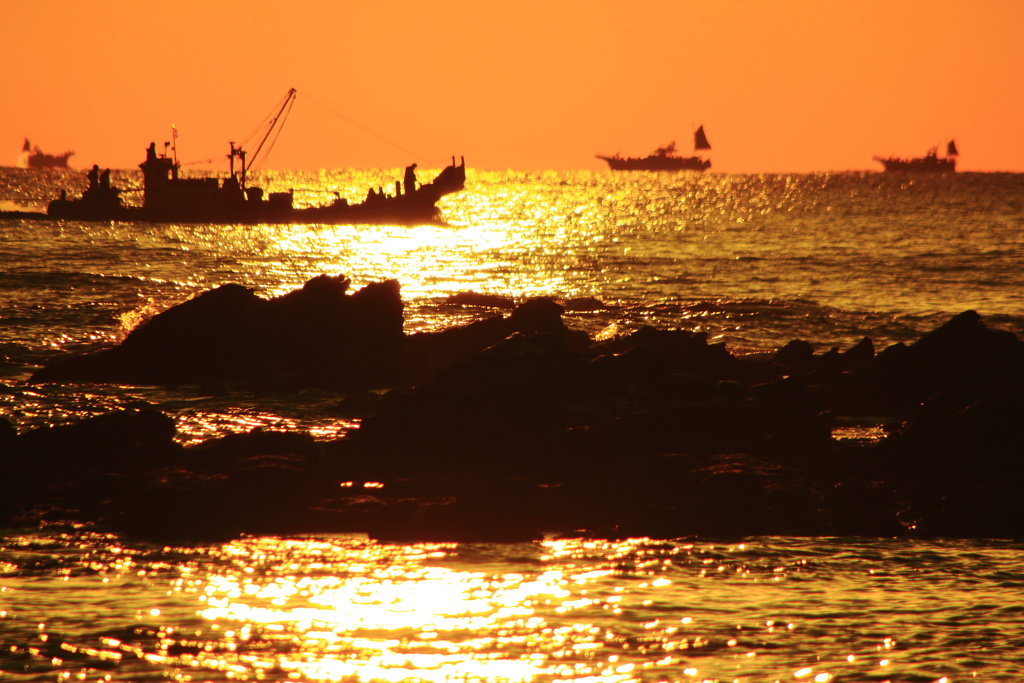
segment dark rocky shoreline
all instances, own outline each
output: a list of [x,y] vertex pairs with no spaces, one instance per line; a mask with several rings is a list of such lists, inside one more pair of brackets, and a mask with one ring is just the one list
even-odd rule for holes
[[[772,354],[737,356],[698,333],[647,329],[601,342],[564,326],[560,304],[539,298],[483,321],[434,333],[404,335],[400,286],[392,281],[371,284],[351,294],[343,277],[319,276],[294,292],[267,301],[241,286],[222,286],[154,317],[113,348],[51,363],[34,374],[33,382],[97,382],[202,386],[212,391],[319,388],[343,393],[367,415],[358,431],[332,442],[316,442],[309,434],[253,431],[185,447],[176,442],[174,419],[151,408],[107,414],[75,424],[17,433],[0,422],[0,448],[5,469],[0,519],[5,525],[82,523],[156,542],[205,542],[247,535],[364,532],[386,541],[520,541],[548,534],[651,537],[781,535],[968,537],[1024,538],[1024,344],[1011,333],[988,328],[975,311],[961,313],[915,342],[877,350],[868,338],[846,350],[818,351],[797,339]],[[886,423],[888,436],[878,441],[835,440],[835,424]]]

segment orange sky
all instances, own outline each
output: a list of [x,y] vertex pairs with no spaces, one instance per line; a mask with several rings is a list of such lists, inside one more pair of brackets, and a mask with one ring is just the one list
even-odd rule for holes
[[11,0],[0,3],[0,30],[5,64],[0,73],[0,165],[13,165],[26,135],[48,152],[74,149],[73,166],[135,167],[149,142],[169,140],[172,123],[179,129],[178,152],[182,162],[218,158],[209,168],[224,169],[229,140],[244,140],[293,86],[300,95],[266,168],[440,166],[452,155],[464,155],[470,167],[489,169],[601,169],[596,153],[644,154],[673,139],[689,153],[694,125],[704,124],[712,146],[713,170],[727,172],[797,172],[881,168],[872,155],[917,155],[954,137],[961,151],[959,170],[1024,171],[1024,0],[640,0],[518,0],[501,4],[479,0],[311,0],[45,1]]

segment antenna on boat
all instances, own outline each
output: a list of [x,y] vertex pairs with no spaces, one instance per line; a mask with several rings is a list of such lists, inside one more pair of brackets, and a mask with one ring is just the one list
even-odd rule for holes
[[175,124],[172,123],[172,141],[171,146],[172,148],[173,162],[176,167],[178,163],[176,151],[176,141],[178,137],[178,132]]

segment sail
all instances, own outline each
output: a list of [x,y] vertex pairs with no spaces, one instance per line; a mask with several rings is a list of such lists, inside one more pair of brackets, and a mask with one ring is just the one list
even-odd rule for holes
[[701,125],[694,134],[694,150],[710,150],[711,146],[708,141],[702,125]]
[[947,146],[947,156],[958,156],[958,151],[954,140],[951,140]]

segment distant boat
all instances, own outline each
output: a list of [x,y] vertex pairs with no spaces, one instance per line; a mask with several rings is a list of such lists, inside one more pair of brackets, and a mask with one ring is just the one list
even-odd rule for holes
[[25,160],[24,163],[25,167],[33,169],[43,169],[68,168],[68,159],[75,153],[71,150],[59,155],[53,155],[44,153],[38,146],[33,147],[26,137],[23,144],[22,154]]
[[665,146],[657,148],[654,152],[645,157],[623,157],[618,154],[611,156],[596,155],[598,158],[607,162],[611,170],[621,170],[630,171],[634,170],[651,171],[677,171],[690,170],[703,171],[711,167],[711,161],[695,155],[698,150],[710,150],[711,148],[702,125],[694,132],[694,155],[689,157],[682,157],[677,154],[674,141]]
[[886,172],[919,173],[951,173],[956,171],[956,158],[959,154],[954,139],[947,142],[946,157],[938,157],[938,147],[930,149],[925,156],[907,159],[892,157],[885,158],[877,156],[872,158],[882,163]]
[[[339,195],[331,204],[301,208],[293,207],[293,191],[270,193],[265,199],[263,188],[247,186],[246,152],[231,143],[229,175],[225,178],[180,178],[177,157],[168,157],[166,151],[158,156],[155,143],[151,143],[140,166],[143,173],[143,202],[141,208],[122,205],[120,190],[111,186],[109,170],[101,173],[97,165],[88,173],[89,186],[80,199],[68,199],[65,194],[48,204],[47,215],[53,218],[89,221],[125,220],[130,221],[203,223],[296,223],[363,224],[436,222],[441,214],[435,204],[442,196],[465,189],[465,161],[456,166],[455,159],[430,182],[420,184],[415,177],[415,163],[406,168],[403,181],[396,181],[393,195],[382,188],[370,188],[364,201],[351,204]],[[297,93],[292,88],[252,157],[257,156]],[[235,158],[241,160],[240,173],[235,171]]]

